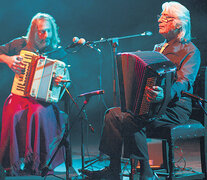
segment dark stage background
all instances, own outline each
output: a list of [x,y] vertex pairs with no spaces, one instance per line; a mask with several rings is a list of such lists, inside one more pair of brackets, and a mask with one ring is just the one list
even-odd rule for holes
[[[82,37],[89,41],[101,40],[99,38],[107,38],[118,37],[142,33],[145,31],[151,31],[154,35],[145,37],[141,37],[119,40],[118,52],[126,51],[147,50],[152,50],[154,45],[164,40],[158,33],[157,14],[161,13],[161,4],[165,1],[161,0],[147,0],[143,1],[139,0],[35,0],[31,1],[25,0],[14,1],[8,0],[1,2],[0,13],[0,45],[20,36],[25,35],[31,19],[37,12],[45,12],[50,14],[55,18],[58,25],[63,48],[72,43],[73,36]],[[96,130],[94,134],[89,132],[88,138],[91,143],[98,143],[100,137],[102,126],[104,113],[107,107],[113,107],[113,97],[112,78],[113,66],[112,49],[110,43],[103,43],[97,46],[103,51],[100,55],[96,51],[85,46],[80,49],[77,53],[68,53],[68,62],[71,66],[70,71],[72,81],[72,85],[69,89],[71,94],[74,98],[82,93],[92,91],[101,88],[105,90],[105,94],[101,97],[97,96],[92,97],[85,109],[89,120]],[[192,21],[192,30],[193,42],[200,48],[202,59],[202,65],[207,65],[206,61],[207,45],[207,0],[178,0],[190,10]],[[0,86],[0,117],[2,110],[4,101],[10,92],[14,74],[6,65],[0,64],[1,77]],[[72,129],[72,139],[74,143],[80,143],[80,125],[79,121],[74,119],[77,113],[74,104],[71,110],[71,121],[76,121]],[[83,103],[83,99],[76,99],[80,107]],[[85,127],[85,136],[87,129]]]

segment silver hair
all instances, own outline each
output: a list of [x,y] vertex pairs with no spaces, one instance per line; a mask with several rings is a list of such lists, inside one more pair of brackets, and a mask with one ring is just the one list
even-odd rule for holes
[[28,41],[33,43],[36,30],[37,30],[37,24],[38,20],[44,19],[45,20],[49,22],[50,22],[50,23],[52,27],[52,31],[53,37],[52,35],[52,40],[51,44],[52,48],[57,48],[59,43],[60,43],[60,40],[58,32],[58,28],[54,18],[50,15],[45,13],[37,13],[32,19],[29,26],[27,31],[27,35],[26,36]]
[[166,10],[171,16],[176,17],[174,21],[175,22],[177,27],[180,27],[180,33],[178,35],[178,39],[182,42],[187,42],[191,40],[191,26],[190,13],[188,9],[184,6],[177,2],[173,1],[169,2],[167,2],[163,3],[162,8],[162,10]]

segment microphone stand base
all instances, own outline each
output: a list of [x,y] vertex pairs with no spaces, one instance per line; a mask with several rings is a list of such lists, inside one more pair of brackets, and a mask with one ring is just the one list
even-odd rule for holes
[[85,177],[82,175],[80,174],[79,176],[73,167],[69,167],[69,177],[68,179],[67,174],[65,178],[67,180],[85,180]]
[[75,177],[79,176],[78,175],[74,168],[73,167],[69,167],[69,178]]

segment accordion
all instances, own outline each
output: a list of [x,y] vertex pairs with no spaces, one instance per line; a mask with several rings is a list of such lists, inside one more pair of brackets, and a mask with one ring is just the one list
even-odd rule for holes
[[[159,115],[163,113],[170,99],[170,92],[171,86],[176,70],[176,66],[162,54],[158,52],[152,51],[143,51],[139,52],[135,52],[117,53],[117,66],[119,83],[120,97],[121,108],[122,112],[129,112],[136,116],[151,117],[155,115]],[[153,86],[158,85],[164,89],[164,100],[160,103],[150,103],[148,100],[147,102],[145,88],[147,86]]]
[[15,74],[15,75],[11,91],[11,93],[22,96],[36,98],[34,99],[41,100],[47,102],[58,102],[61,89],[61,87],[54,85],[53,78],[56,76],[60,76],[58,75],[64,76],[66,72],[66,65],[64,62],[57,60],[53,60],[46,57],[40,56],[32,52],[23,50],[20,52],[20,56],[24,59],[22,61],[25,69],[23,73],[19,74]]

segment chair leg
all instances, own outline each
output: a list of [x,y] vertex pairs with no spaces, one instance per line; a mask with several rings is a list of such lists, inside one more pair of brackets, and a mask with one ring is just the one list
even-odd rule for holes
[[130,158],[131,170],[129,178],[130,180],[134,180],[138,178],[138,174],[137,169],[138,159],[134,158]]
[[169,142],[168,140],[169,148],[169,179],[172,180],[173,179],[175,175],[174,168],[175,164],[174,157],[174,143],[171,139]]
[[201,164],[202,172],[204,173],[205,177],[206,180],[207,178],[207,144],[206,140],[207,142],[207,137],[205,136],[201,138],[200,139],[200,150],[201,160]]
[[131,167],[130,180],[134,180],[134,176],[136,171],[135,159],[131,158],[130,159]]
[[162,149],[163,163],[163,167],[161,168],[166,169],[166,172],[169,173],[169,146],[167,140],[162,140]]

